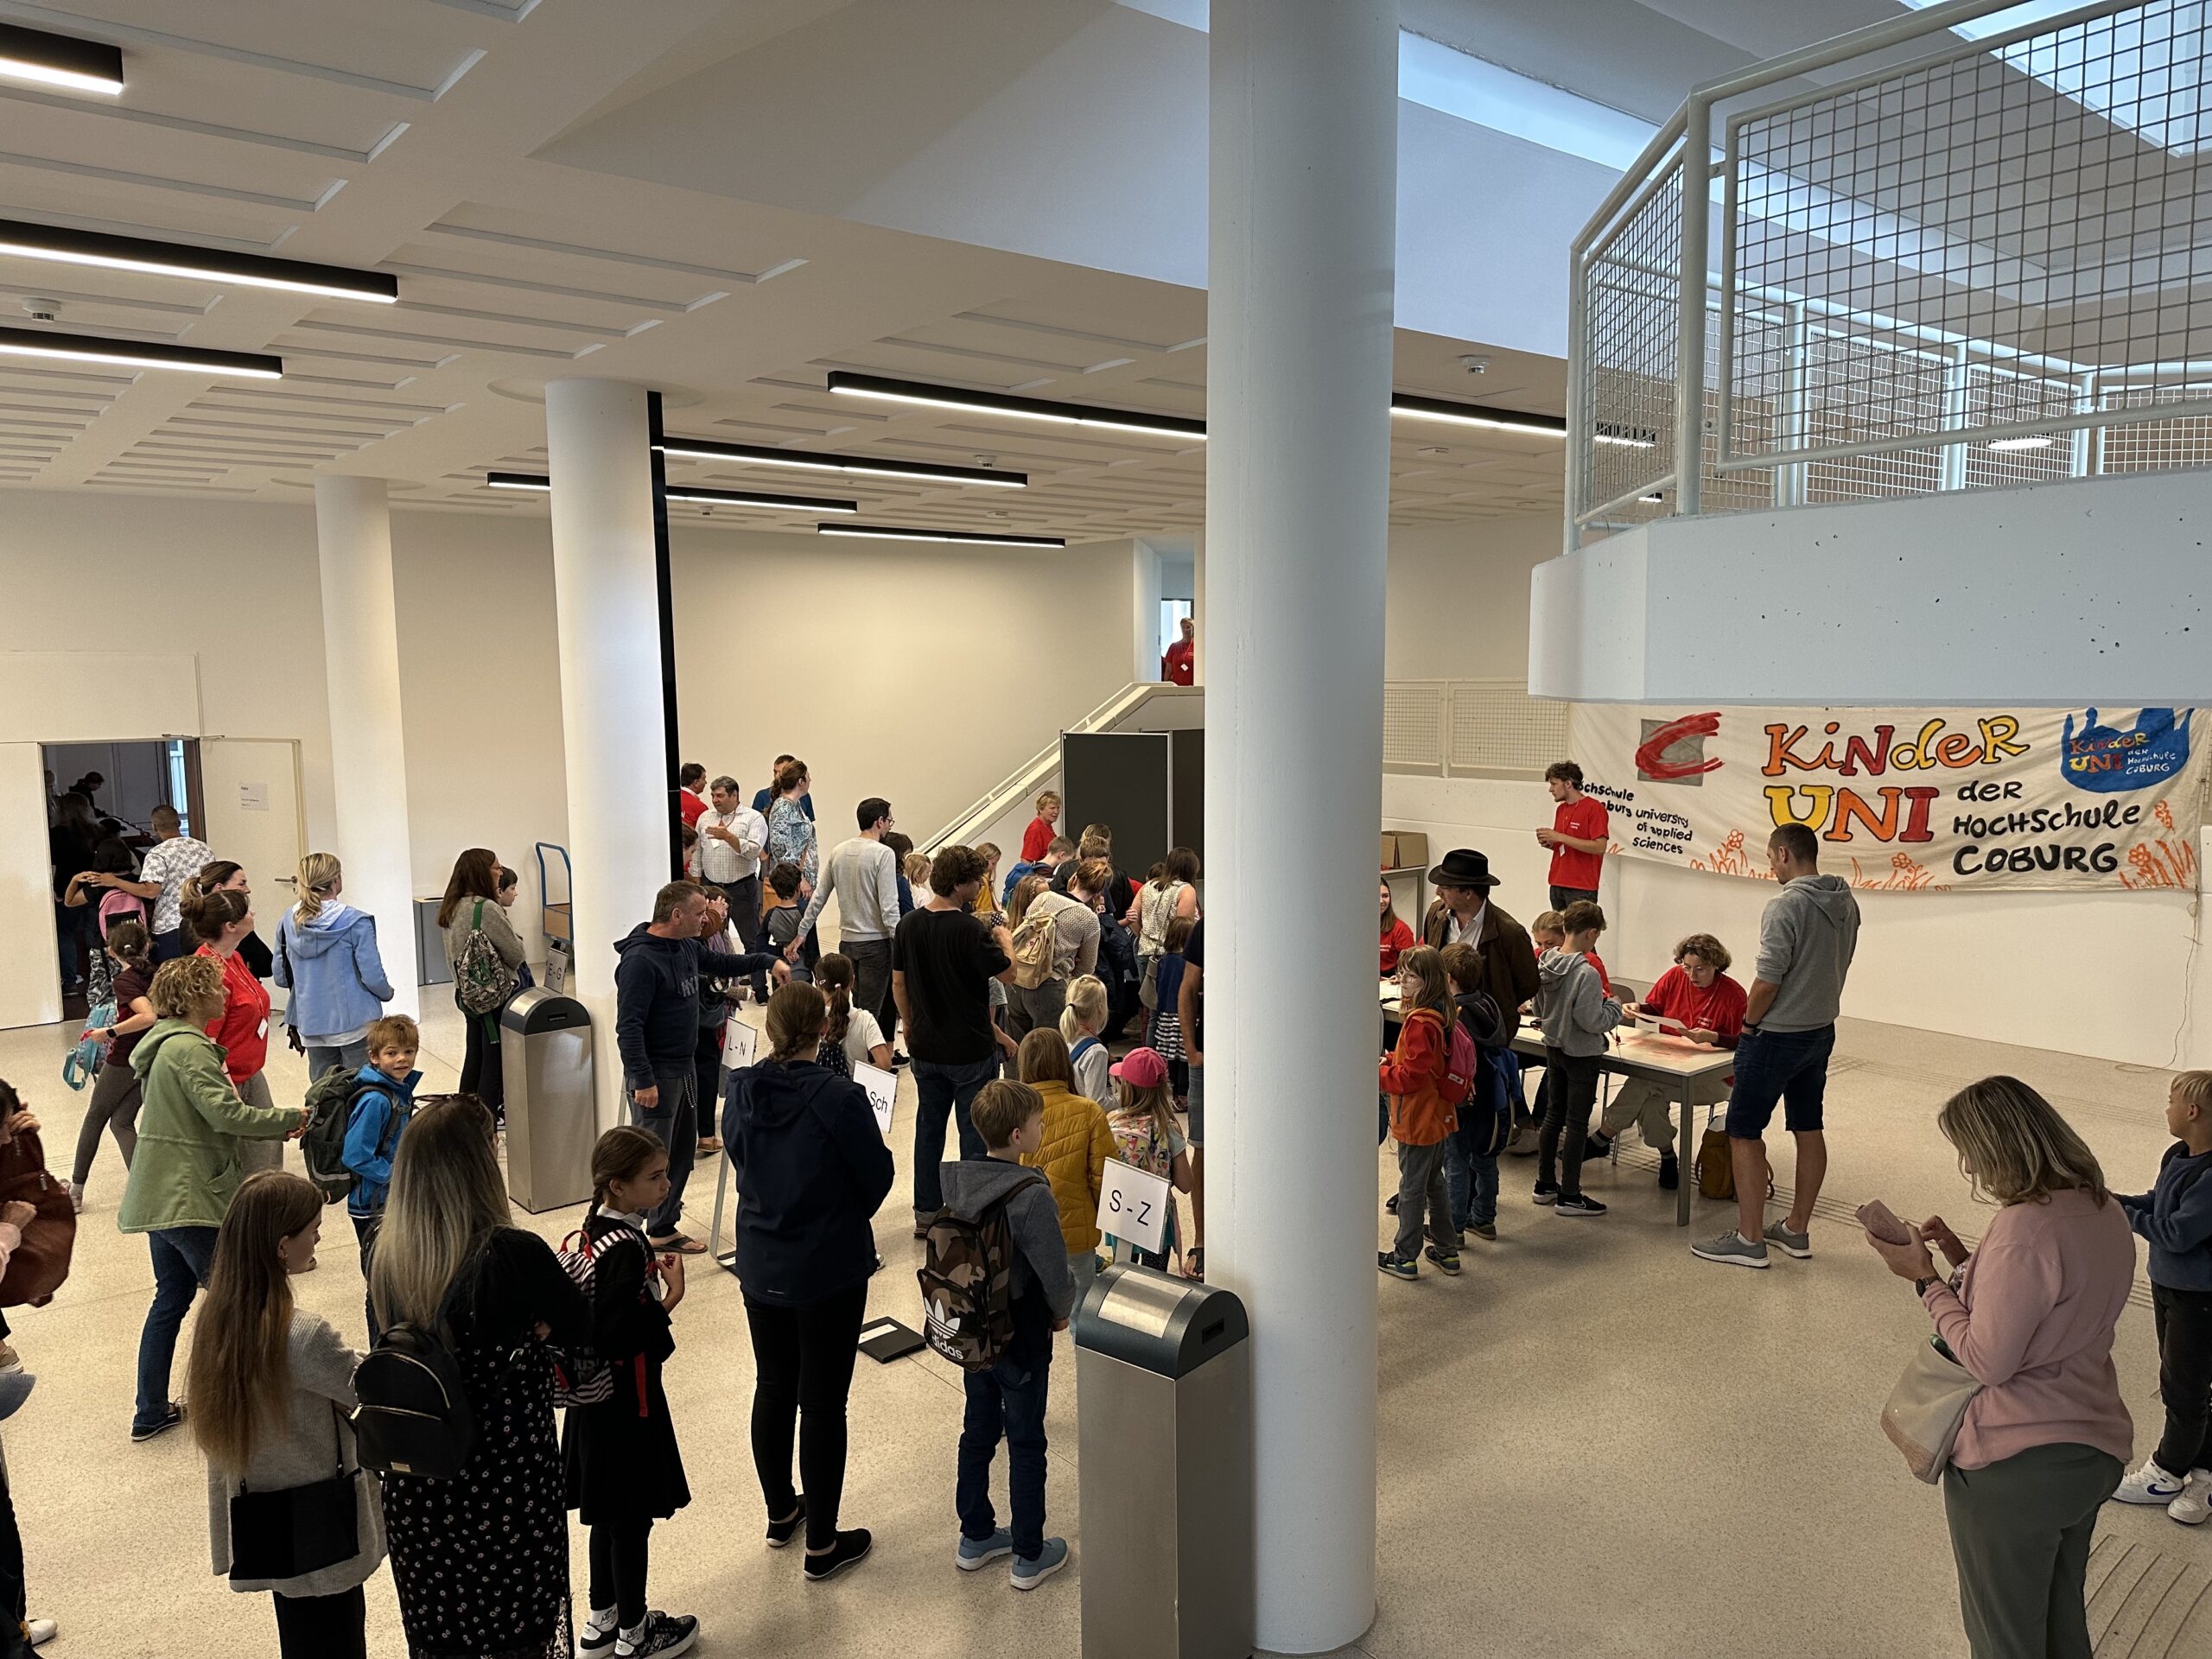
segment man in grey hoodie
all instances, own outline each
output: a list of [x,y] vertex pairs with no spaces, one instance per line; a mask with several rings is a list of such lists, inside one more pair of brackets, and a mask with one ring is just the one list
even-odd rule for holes
[[[1713,1242],[1692,1245],[1694,1255],[1703,1260],[1764,1269],[1770,1243],[1797,1260],[1810,1259],[1809,1220],[1827,1167],[1822,1116],[1825,1089],[1841,992],[1855,950],[1860,913],[1847,881],[1817,871],[1818,841],[1809,827],[1789,823],[1775,830],[1768,845],[1771,870],[1782,889],[1764,911],[1758,956],[1726,1122],[1739,1210],[1739,1226]],[[1763,1135],[1778,1101],[1797,1145],[1793,1200],[1788,1216],[1770,1226],[1764,1221],[1769,1167]]]

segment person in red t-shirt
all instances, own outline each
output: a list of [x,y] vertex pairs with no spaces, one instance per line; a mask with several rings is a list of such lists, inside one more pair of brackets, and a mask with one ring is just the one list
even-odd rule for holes
[[680,769],[678,800],[680,816],[686,828],[695,826],[698,818],[709,809],[705,795],[708,770],[700,763],[687,763]]
[[1540,844],[1552,850],[1549,899],[1552,908],[1561,911],[1576,900],[1596,902],[1604,856],[1609,843],[1609,817],[1604,804],[1582,793],[1583,772],[1576,762],[1560,761],[1548,767],[1544,779],[1556,806],[1552,829],[1535,831]]
[[[1745,988],[1726,972],[1732,959],[1724,945],[1710,934],[1693,934],[1677,944],[1674,963],[1641,1001],[1628,1005],[1624,1013],[1661,1021],[1661,1033],[1694,1043],[1733,1050],[1742,1036],[1748,999]],[[1629,1078],[1616,1091],[1591,1142],[1599,1155],[1610,1152],[1612,1140],[1634,1122],[1640,1125],[1645,1144],[1661,1152],[1660,1185],[1671,1190],[1680,1183],[1675,1138],[1667,1100],[1656,1084]],[[1712,1101],[1726,1098],[1732,1077],[1703,1086]]]
[[[264,1074],[272,1000],[238,951],[240,944],[255,928],[250,894],[231,888],[196,891],[198,877],[188,885],[181,906],[187,931],[200,942],[196,955],[216,959],[222,967],[225,1001],[221,1014],[206,1027],[208,1036],[223,1049],[226,1074],[248,1106],[273,1109],[275,1103]],[[246,1173],[282,1166],[282,1141],[245,1139],[239,1145],[239,1160]]]
[[1401,954],[1414,947],[1418,941],[1408,925],[1396,915],[1389,886],[1387,882],[1380,884],[1379,941],[1380,944],[1380,978],[1389,979],[1396,975]]
[[1163,681],[1182,686],[1189,686],[1194,684],[1194,625],[1192,618],[1185,617],[1180,621],[1180,639],[1167,647],[1162,657],[1161,675]]
[[1022,843],[1021,861],[1033,864],[1040,861],[1057,834],[1055,827],[1062,811],[1062,798],[1057,791],[1046,791],[1039,794],[1035,802],[1036,816],[1025,830]]

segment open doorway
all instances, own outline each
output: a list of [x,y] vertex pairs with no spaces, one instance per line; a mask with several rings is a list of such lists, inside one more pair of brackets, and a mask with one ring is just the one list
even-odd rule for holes
[[145,851],[153,845],[152,815],[161,806],[175,807],[190,835],[200,819],[196,744],[187,739],[42,744],[51,873],[63,1019],[84,1018],[99,930],[97,905],[64,903],[73,877],[87,870],[104,870],[136,878]]

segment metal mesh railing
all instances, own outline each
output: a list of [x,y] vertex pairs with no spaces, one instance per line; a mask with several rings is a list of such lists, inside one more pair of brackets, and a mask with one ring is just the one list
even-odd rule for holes
[[[1700,86],[1578,239],[1569,542],[1683,508],[1675,479],[1677,410],[1702,410],[1704,441],[1694,511],[1712,512],[2005,486],[2104,472],[2212,464],[2212,0],[2110,0],[2050,17],[2050,7],[1946,0]],[[1705,203],[1683,193],[1684,156],[1716,154],[1717,274],[1689,251]],[[1685,282],[1709,283],[1715,299],[1702,363],[1681,361],[1679,297]],[[1624,433],[1650,441],[1647,449],[1604,441]]]

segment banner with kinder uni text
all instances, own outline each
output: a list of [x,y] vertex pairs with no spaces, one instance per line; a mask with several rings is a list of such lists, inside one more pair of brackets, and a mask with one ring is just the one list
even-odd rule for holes
[[1864,888],[1907,891],[2196,889],[2204,781],[2203,729],[2194,709],[1897,710],[1579,705],[1573,713],[1573,755],[1586,773],[1586,790],[1608,806],[1612,853],[1716,874],[1770,880],[1765,843],[1776,825],[1802,823],[1821,838],[1821,868]]

